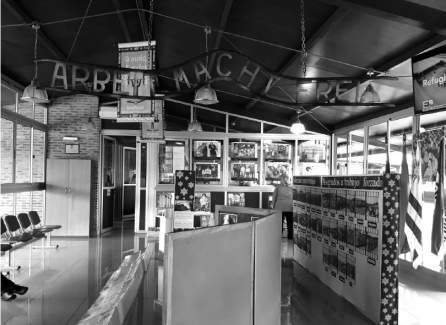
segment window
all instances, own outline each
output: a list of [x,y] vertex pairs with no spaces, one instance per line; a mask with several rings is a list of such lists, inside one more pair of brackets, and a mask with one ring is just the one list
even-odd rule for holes
[[103,187],[114,187],[115,177],[115,140],[106,138],[104,138],[104,142],[103,159],[104,159],[103,166]]
[[45,191],[35,191],[33,192],[32,193],[32,210],[37,212],[42,220],[43,220],[44,216],[44,204],[45,198],[44,200]]
[[1,89],[1,107],[8,110],[15,112],[16,112],[16,99],[17,93],[14,92],[2,86]]
[[0,213],[2,216],[5,215],[14,215],[14,195],[13,193],[9,193],[7,194],[1,194],[1,200]]
[[386,147],[387,125],[387,121],[379,124],[375,125],[369,127],[368,148],[367,174],[381,174],[385,172],[386,162],[387,162]]
[[17,123],[16,149],[16,183],[30,183],[31,181],[30,173],[31,143],[31,128],[27,126]]
[[13,165],[14,159],[13,155],[14,153],[13,146],[14,124],[13,122],[2,118],[1,121],[1,184],[13,183]]
[[33,192],[21,192],[16,194],[16,214],[23,213],[28,213],[31,209],[31,193]]
[[329,141],[323,140],[298,140],[298,157],[297,170],[294,175],[329,175]]
[[38,130],[34,130],[33,137],[33,166],[32,164],[33,172],[33,183],[40,182],[44,182],[45,160],[45,132]]
[[261,122],[234,116],[229,116],[229,122],[228,129],[229,133],[261,133]]
[[363,128],[356,130],[350,132],[350,151],[348,171],[348,175],[353,175],[364,174],[364,168],[363,164],[364,158],[364,130]]
[[403,146],[405,146],[406,152],[406,157],[408,166],[409,174],[412,174],[411,170],[412,162],[412,130],[413,116],[404,118],[390,121],[390,164],[391,170],[397,173],[401,173],[402,155],[403,150]]

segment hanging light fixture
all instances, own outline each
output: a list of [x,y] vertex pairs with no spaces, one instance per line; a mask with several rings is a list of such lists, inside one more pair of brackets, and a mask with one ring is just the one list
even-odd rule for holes
[[202,131],[202,127],[200,123],[197,121],[196,114],[196,109],[197,108],[193,107],[193,118],[192,122],[189,123],[188,130],[190,132],[200,132]]
[[[208,105],[215,104],[219,102],[217,98],[216,93],[211,87],[209,84],[208,84],[197,91],[195,95],[194,103],[199,104]],[[208,52],[208,36],[211,32],[212,31],[210,26],[206,26],[204,30],[204,31],[206,35],[206,52]],[[206,56],[206,71],[208,68],[208,56]],[[206,82],[207,80],[207,74],[206,76]]]
[[370,82],[362,94],[360,98],[360,103],[376,103],[381,102],[380,96],[379,95],[374,89],[371,82]]
[[299,117],[299,113],[298,112],[298,117],[297,122],[292,124],[290,131],[295,134],[300,134],[305,132],[305,127],[300,121]]
[[92,130],[97,131],[96,125],[93,120],[92,117],[89,117],[87,122],[84,122],[82,126],[82,130]]
[[[45,90],[37,89],[39,83],[37,79],[38,69],[37,62],[35,62],[35,75],[30,85],[26,87],[21,98],[21,100],[29,102],[38,103],[49,103],[47,92]],[[34,60],[37,60],[37,52],[38,30],[40,29],[40,25],[38,23],[34,23],[32,26],[33,29],[35,29],[35,37],[34,56]]]

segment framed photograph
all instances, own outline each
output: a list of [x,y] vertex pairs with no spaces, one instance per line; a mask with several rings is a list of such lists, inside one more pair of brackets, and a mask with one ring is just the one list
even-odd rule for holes
[[202,193],[204,192],[196,192],[195,194],[193,208],[194,206],[194,211],[201,211],[210,212],[211,203],[211,199],[210,192]]
[[212,216],[208,215],[203,215],[199,216],[200,218],[200,227],[204,227],[203,228],[211,226],[210,225],[210,217]]
[[266,162],[265,163],[265,179],[268,180],[279,180],[283,177],[287,177],[288,178],[292,176],[291,168],[291,164],[287,162],[278,162],[268,161]]
[[257,177],[257,165],[258,164],[249,162],[250,163],[232,163],[231,166],[231,179],[240,180],[255,180]]
[[232,206],[237,206],[244,207],[245,205],[245,200],[244,193],[228,193],[228,196],[227,205]]
[[196,178],[201,180],[205,179],[214,180],[220,180],[220,164],[218,163],[196,162],[194,164],[196,172]]
[[237,219],[238,215],[233,213],[220,212],[219,217],[219,223],[220,225],[235,224],[237,223]]
[[257,143],[253,142],[233,142],[232,145],[232,158],[251,159],[256,159],[257,157]]
[[221,156],[221,143],[218,141],[202,141],[196,140],[195,142],[194,140],[193,151],[193,157],[196,158],[220,158]]
[[319,163],[324,163],[325,161],[325,154],[326,146],[323,144],[309,144],[303,143],[305,144],[302,144],[300,149],[299,160],[300,162]]
[[79,154],[79,144],[66,144],[65,147],[65,153],[68,154]]
[[181,200],[179,200],[175,202],[174,211],[191,211],[191,201]]
[[290,144],[278,143],[264,143],[264,154],[265,160],[290,160],[291,158],[291,146]]

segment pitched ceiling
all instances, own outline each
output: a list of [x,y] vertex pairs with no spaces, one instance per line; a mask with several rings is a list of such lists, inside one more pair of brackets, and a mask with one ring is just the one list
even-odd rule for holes
[[[305,0],[305,24],[306,48],[309,53],[307,77],[365,76],[368,68],[400,77],[398,81],[375,81],[375,89],[379,92],[382,101],[396,104],[392,111],[410,107],[412,100],[411,57],[432,47],[437,47],[446,43],[446,8],[444,0],[373,0],[325,0],[311,1]],[[208,49],[228,49],[241,52],[272,70],[285,75],[301,77],[301,11],[299,1],[287,0],[245,0],[241,1],[225,0],[154,0],[153,34],[157,41],[157,68],[169,67],[183,62],[205,52],[204,26],[211,26],[214,30],[209,37]],[[26,86],[34,76],[33,53],[34,31],[29,25],[20,25],[37,21],[43,24],[39,33],[38,58],[55,58],[94,64],[116,66],[118,61],[117,43],[141,41],[147,38],[150,14],[146,11],[137,12],[136,8],[150,9],[150,2],[145,0],[84,0],[77,1],[61,0],[34,1],[17,0],[2,0],[2,75]],[[290,125],[297,117],[294,108],[262,102],[232,83],[218,82],[213,84],[220,102],[211,108],[286,125]],[[389,108],[381,107],[316,106],[305,108],[312,112],[300,118],[310,131],[328,133],[337,125],[345,124],[368,115],[389,112]],[[295,97],[295,86],[279,80],[267,95],[284,100]],[[188,118],[188,107],[166,101],[167,115]],[[50,85],[53,69],[52,65],[39,65],[39,80],[42,85]],[[269,80],[265,76],[258,75],[251,87],[261,93]],[[160,90],[175,89],[174,80],[160,77]],[[355,98],[355,89],[342,94],[342,99]],[[183,95],[177,100],[192,103],[192,95]],[[82,20],[69,20],[83,17],[88,7],[88,14],[81,28]],[[55,97],[62,94],[48,94]],[[69,21],[47,24],[63,20]]]

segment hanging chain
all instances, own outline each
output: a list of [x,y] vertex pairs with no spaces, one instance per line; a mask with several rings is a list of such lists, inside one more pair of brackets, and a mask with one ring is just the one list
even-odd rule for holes
[[32,28],[35,29],[35,42],[34,51],[35,69],[35,74],[34,79],[37,79],[38,71],[38,65],[36,61],[37,59],[37,53],[38,35],[38,30],[40,29],[40,25],[37,23],[36,23],[32,25]]
[[[206,44],[206,54],[208,51],[208,35],[211,34],[212,30],[213,29],[209,26],[206,26],[204,30],[206,37],[205,42],[206,40],[205,46]],[[208,67],[208,54],[206,57],[206,70]]]
[[151,49],[152,34],[153,28],[153,14],[154,0],[150,0],[150,8],[149,23],[148,40],[148,44],[149,52]]
[[301,58],[302,64],[302,68],[303,78],[307,77],[306,76],[307,62],[307,55],[305,43],[305,21],[304,4],[304,0],[301,0],[301,23],[302,41]]

